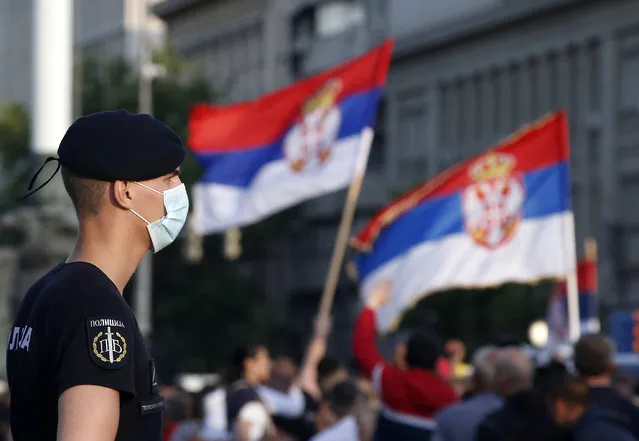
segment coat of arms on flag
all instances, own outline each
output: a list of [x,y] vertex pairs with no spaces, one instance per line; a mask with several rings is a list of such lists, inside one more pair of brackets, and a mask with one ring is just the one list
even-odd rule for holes
[[342,88],[342,83],[338,78],[332,78],[318,92],[313,95],[303,104],[299,120],[287,134],[284,141],[284,149],[286,157],[292,169],[296,172],[300,172],[306,169],[312,169],[322,165],[328,160],[331,155],[333,145],[337,139],[341,121],[341,113],[336,101]]
[[489,249],[494,249],[508,242],[514,235],[521,219],[521,211],[525,198],[524,184],[520,173],[511,173],[516,164],[516,157],[510,154],[491,152],[481,157],[469,166],[468,173],[473,183],[463,190],[463,212],[466,230],[474,241],[478,244]]

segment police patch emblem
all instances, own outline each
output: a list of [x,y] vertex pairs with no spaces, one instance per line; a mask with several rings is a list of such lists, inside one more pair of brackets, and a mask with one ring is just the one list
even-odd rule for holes
[[91,318],[87,320],[87,332],[90,357],[98,366],[109,369],[119,369],[128,363],[129,358],[126,328],[124,324],[121,320],[110,318]]

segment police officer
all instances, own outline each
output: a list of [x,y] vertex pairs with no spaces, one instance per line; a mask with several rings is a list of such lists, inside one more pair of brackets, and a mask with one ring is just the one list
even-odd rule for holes
[[54,268],[31,287],[22,301],[8,343],[7,368],[11,399],[11,427],[15,441],[66,441],[161,440],[161,415],[164,405],[155,377],[155,367],[148,354],[133,312],[122,297],[123,290],[148,249],[158,252],[174,240],[184,225],[189,207],[187,192],[179,177],[179,167],[187,153],[178,136],[167,126],[148,115],[134,115],[124,111],[97,113],[80,118],[71,125],[60,144],[57,158],[66,190],[72,201],[79,220],[79,233],[75,247],[67,260]]

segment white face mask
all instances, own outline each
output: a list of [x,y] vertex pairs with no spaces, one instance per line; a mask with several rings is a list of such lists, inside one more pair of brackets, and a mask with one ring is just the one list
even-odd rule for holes
[[166,214],[156,221],[152,222],[147,221],[144,217],[132,209],[129,210],[136,215],[146,223],[152,245],[153,252],[156,253],[170,244],[175,240],[185,224],[189,209],[189,201],[187,192],[184,183],[178,186],[163,192],[159,191],[138,182],[134,183],[163,196]]

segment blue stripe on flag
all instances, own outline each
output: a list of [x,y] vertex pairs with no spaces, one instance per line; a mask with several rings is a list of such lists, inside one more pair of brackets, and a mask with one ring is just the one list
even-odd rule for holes
[[[579,292],[579,304],[580,320],[585,320],[598,317],[598,307],[597,298],[595,294],[588,292]],[[567,304],[567,297],[562,295],[562,307],[567,316],[568,309]]]

